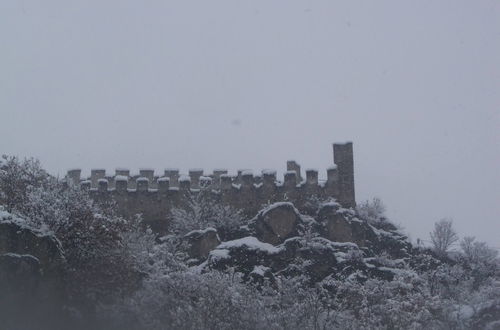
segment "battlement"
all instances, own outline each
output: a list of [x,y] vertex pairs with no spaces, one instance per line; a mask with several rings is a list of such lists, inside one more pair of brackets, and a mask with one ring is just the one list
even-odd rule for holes
[[300,165],[295,161],[287,161],[283,179],[278,181],[275,170],[266,169],[258,173],[245,169],[238,170],[236,175],[229,175],[227,169],[218,169],[208,172],[198,168],[189,169],[187,174],[181,173],[179,169],[167,168],[162,171],[140,168],[138,174],[131,174],[130,169],[118,168],[111,174],[102,169],[92,169],[89,178],[82,178],[80,168],[67,171],[66,181],[70,184],[81,185],[83,189],[88,189],[94,198],[100,200],[113,200],[122,214],[126,217],[141,213],[146,220],[155,221],[166,217],[171,207],[185,202],[186,196],[198,193],[202,189],[207,189],[219,200],[242,210],[250,214],[259,210],[262,205],[279,201],[291,201],[299,207],[312,198],[323,199],[331,197],[336,199],[345,207],[355,207],[353,156],[352,143],[333,144],[334,164],[326,169],[326,180],[320,182],[318,170],[307,169],[303,178]]

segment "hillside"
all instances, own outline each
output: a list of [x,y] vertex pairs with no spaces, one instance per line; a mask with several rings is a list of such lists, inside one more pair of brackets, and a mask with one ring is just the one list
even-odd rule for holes
[[169,211],[168,233],[154,231],[139,217],[125,219],[117,213],[113,204],[92,199],[88,191],[56,179],[45,172],[36,161],[5,157],[0,166],[0,309],[6,329],[335,329],[496,329],[500,327],[500,275],[497,254],[483,244],[471,241],[454,255],[438,253],[427,247],[413,245],[404,233],[391,223],[375,203],[364,203],[357,208],[345,208],[334,199],[310,200],[299,207],[287,201],[269,203],[250,217],[236,208],[214,201],[210,192],[190,195],[185,204]]

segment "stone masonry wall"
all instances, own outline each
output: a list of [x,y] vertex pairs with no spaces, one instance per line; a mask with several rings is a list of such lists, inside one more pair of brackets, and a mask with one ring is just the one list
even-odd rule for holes
[[225,203],[242,210],[251,217],[255,215],[264,205],[281,201],[290,201],[299,209],[307,209],[309,203],[330,197],[335,198],[345,207],[355,207],[353,156],[352,143],[333,144],[334,154],[334,164],[327,169],[327,181],[318,182],[318,170],[309,169],[305,171],[305,178],[302,177],[300,165],[294,161],[287,161],[287,169],[281,182],[276,177],[276,171],[266,169],[257,175],[248,170],[240,170],[236,176],[227,175],[228,171],[223,169],[214,170],[211,174],[205,175],[203,169],[190,169],[188,175],[181,175],[178,169],[166,169],[161,177],[152,169],[141,169],[138,175],[131,175],[129,169],[116,169],[115,175],[108,175],[104,169],[92,169],[90,178],[82,179],[80,169],[68,170],[67,181],[73,184],[79,184],[85,189],[89,189],[93,198],[102,202],[115,202],[119,212],[125,217],[129,218],[139,214],[158,231],[165,231],[167,226],[169,210],[173,207],[181,206],[202,189],[209,189],[215,201]]

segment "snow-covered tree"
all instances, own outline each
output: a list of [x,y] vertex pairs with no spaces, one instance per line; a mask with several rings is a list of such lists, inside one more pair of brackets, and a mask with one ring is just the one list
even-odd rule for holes
[[382,221],[386,221],[385,212],[386,212],[386,208],[381,199],[376,197],[371,200],[367,200],[358,204],[356,209],[361,218],[365,219],[370,223],[378,223]]
[[485,263],[489,263],[494,262],[498,255],[498,251],[488,246],[486,242],[480,242],[476,241],[475,237],[468,236],[463,238],[460,242],[460,247],[466,259],[471,263],[478,263],[480,262]]
[[136,286],[141,276],[136,268],[135,261],[127,251],[122,240],[123,233],[130,229],[129,223],[115,214],[112,207],[104,208],[94,202],[87,193],[76,186],[68,186],[47,174],[40,166],[38,161],[31,159],[22,161],[14,157],[4,157],[1,167],[0,178],[0,189],[2,200],[13,213],[24,218],[29,226],[55,235],[62,245],[65,259],[63,281],[64,288],[70,304],[75,304],[91,313],[98,301],[127,293]]
[[50,177],[46,171],[42,169],[39,161],[33,158],[21,160],[17,157],[4,155],[0,159],[0,204],[9,212],[14,211],[16,207],[23,205],[27,200],[27,196],[30,191],[35,188],[46,188],[49,184],[54,182],[54,179]]
[[170,216],[170,231],[178,235],[182,236],[190,231],[204,229],[211,227],[216,228],[222,240],[230,238],[231,232],[238,230],[240,226],[244,225],[246,219],[241,211],[229,205],[224,204],[216,200],[212,197],[208,188],[202,188],[196,195],[192,195],[187,204],[181,207],[172,208]]
[[434,230],[430,234],[431,241],[434,249],[437,253],[442,254],[446,254],[453,244],[455,244],[459,239],[457,234],[453,227],[453,220],[445,218],[435,223]]
[[62,244],[66,261],[65,273],[64,278],[67,292],[74,302],[84,308],[92,308],[88,312],[92,312],[93,307],[96,302],[125,294],[136,286],[141,276],[137,270],[136,261],[127,250],[122,237],[127,231],[138,230],[137,227],[130,227],[130,223],[115,215],[111,209],[103,209],[94,203],[87,192],[73,186],[67,187],[61,184],[51,185],[49,189],[37,188],[30,192],[25,203],[17,208],[19,212],[29,220],[33,226],[55,234]]

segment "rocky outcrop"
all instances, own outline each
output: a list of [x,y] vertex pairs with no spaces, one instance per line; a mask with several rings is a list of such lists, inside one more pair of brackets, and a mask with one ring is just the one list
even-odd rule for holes
[[[401,265],[391,260],[408,257],[411,250],[411,245],[405,236],[395,231],[387,231],[379,229],[356,217],[355,210],[342,208],[339,204],[333,202],[322,205],[315,217],[302,216],[291,203],[276,203],[259,212],[250,225],[250,236],[221,243],[210,252],[204,267],[211,269],[224,270],[230,268],[242,273],[250,279],[265,278],[272,280],[274,276],[304,276],[314,283],[327,278],[344,279],[354,274],[359,278],[374,277],[390,279],[401,270]],[[376,256],[385,253],[389,260],[379,260]]]
[[395,258],[400,258],[409,257],[412,247],[406,236],[400,233],[395,226],[386,221],[380,223],[379,229],[365,221],[358,218],[353,210],[342,208],[339,204],[332,202],[323,205],[319,210],[316,218],[319,225],[319,231],[322,236],[333,242],[351,242],[363,249],[364,253],[368,256],[385,252]]
[[45,273],[50,272],[59,268],[64,259],[61,245],[55,236],[38,231],[25,225],[24,220],[11,215],[3,210],[0,214],[0,254],[11,253],[22,255],[30,255],[36,258],[39,262]]
[[[306,239],[302,237],[294,237],[277,246],[262,242],[254,237],[246,237],[241,239],[221,243],[211,252],[205,265],[207,269],[225,270],[229,268],[242,273],[248,278],[255,280],[261,274],[263,278],[273,280],[274,276],[282,276],[291,277],[302,276],[308,278],[311,283],[316,283],[328,277],[342,279],[356,273],[360,276],[369,276],[390,279],[395,275],[395,271],[378,263],[375,258],[366,258],[363,252],[356,244],[347,242],[343,243],[333,242],[321,237]],[[266,270],[261,272],[255,270]]]
[[184,236],[188,244],[188,254],[190,258],[199,259],[203,259],[207,258],[210,252],[221,243],[216,229],[212,228],[208,228],[203,230],[195,230],[190,232]]
[[300,214],[293,204],[288,202],[279,202],[271,205],[258,213],[255,219],[252,220],[252,225],[255,230],[257,238],[263,242],[275,245],[281,244],[287,239],[298,235],[298,230],[301,223],[301,219]]
[[376,236],[371,227],[367,223],[356,218],[353,210],[343,208],[338,204],[333,202],[323,205],[318,212],[317,220],[322,226],[322,236],[334,242],[352,242],[357,244],[358,246],[363,247],[367,245],[367,241],[374,240]]
[[233,267],[244,274],[248,274],[254,270],[255,266],[262,266],[270,268],[274,271],[278,268],[276,263],[280,263],[283,259],[285,250],[281,247],[276,247],[268,243],[260,241],[255,237],[250,236],[222,243],[210,252],[207,264],[208,268],[223,270],[229,267]]
[[0,210],[0,318],[5,329],[41,329],[48,324],[54,325],[55,320],[61,320],[60,314],[62,310],[64,289],[62,283],[62,268],[64,259],[60,243],[53,235],[43,233],[27,226],[25,221],[6,212]]

